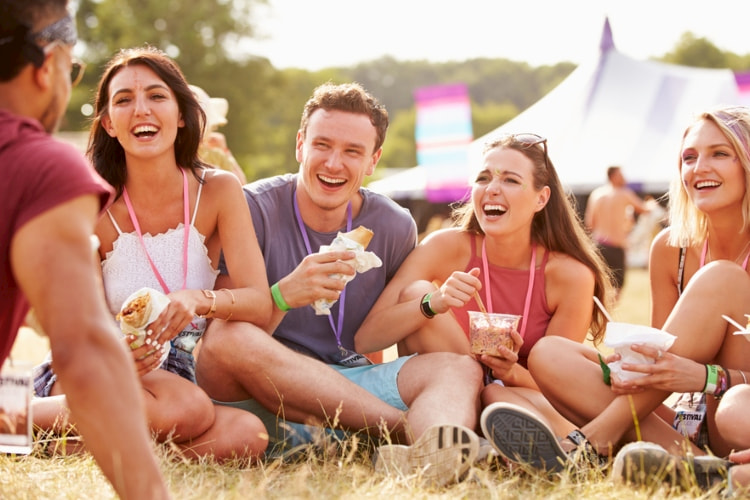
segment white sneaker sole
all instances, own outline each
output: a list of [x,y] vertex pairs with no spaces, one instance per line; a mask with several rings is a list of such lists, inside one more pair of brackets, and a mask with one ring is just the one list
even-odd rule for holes
[[479,438],[473,431],[463,426],[451,425],[439,425],[428,428],[412,446],[398,445],[383,445],[377,449],[375,459],[375,471],[385,474],[406,477],[415,475],[423,480],[436,486],[440,486],[459,481],[477,459],[479,448]]

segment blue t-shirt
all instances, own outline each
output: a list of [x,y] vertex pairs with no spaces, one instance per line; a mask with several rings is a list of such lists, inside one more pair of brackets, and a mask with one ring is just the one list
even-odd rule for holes
[[[342,346],[350,350],[354,349],[354,335],[384,288],[417,242],[416,224],[408,211],[387,197],[362,188],[363,203],[360,212],[352,221],[352,229],[361,225],[373,230],[374,236],[366,249],[375,253],[383,262],[382,266],[357,275],[346,287],[345,313],[341,339]],[[260,247],[264,256],[269,285],[275,283],[293,271],[308,253],[294,213],[293,198],[296,186],[296,174],[287,174],[249,183],[244,188]],[[338,346],[328,316],[318,316],[310,305],[288,311],[273,336],[292,349],[329,363],[336,363],[340,358]],[[307,227],[312,252],[317,252],[321,245],[329,245],[339,232],[319,233]],[[334,325],[338,321],[339,301],[331,309]],[[339,230],[345,232],[347,228],[343,227]]]

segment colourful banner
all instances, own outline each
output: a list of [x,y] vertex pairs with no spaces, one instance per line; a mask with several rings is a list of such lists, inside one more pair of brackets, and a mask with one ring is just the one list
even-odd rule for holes
[[743,72],[741,73],[735,73],[735,77],[737,84],[740,102],[741,105],[750,106],[750,72]]
[[414,93],[416,105],[416,120],[415,135],[418,165],[427,170],[426,198],[432,201],[455,201],[458,192],[458,198],[462,197],[467,187],[464,173],[468,160],[468,148],[473,139],[471,116],[471,107],[467,86],[463,84],[447,84],[419,88]]

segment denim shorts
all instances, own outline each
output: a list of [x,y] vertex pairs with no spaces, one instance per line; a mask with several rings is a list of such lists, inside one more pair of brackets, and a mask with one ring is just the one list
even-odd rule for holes
[[[285,420],[281,415],[277,415],[269,411],[253,398],[241,401],[231,402],[214,401],[214,403],[250,411],[261,419],[269,434],[269,446],[266,452],[267,457],[272,458],[288,454],[305,445],[315,442],[315,439],[323,434],[333,435],[339,438],[344,438],[347,434],[340,430],[326,429]],[[345,377],[388,404],[403,411],[409,410],[399,394],[397,380],[402,366],[415,355],[401,357],[393,361],[385,363],[353,367],[345,367],[338,365],[326,365],[340,373]]]
[[[170,351],[167,358],[158,369],[163,369],[182,377],[195,384],[195,362],[192,354],[186,352],[176,348],[170,344]],[[33,368],[33,375],[34,395],[38,397],[49,397],[53,384],[57,382],[57,377],[52,368],[52,360],[51,353],[48,353],[44,360],[38,365]]]

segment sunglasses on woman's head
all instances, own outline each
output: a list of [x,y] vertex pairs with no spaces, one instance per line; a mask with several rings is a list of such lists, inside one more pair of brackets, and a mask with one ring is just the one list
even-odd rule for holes
[[530,147],[541,144],[544,153],[545,167],[549,168],[548,154],[546,145],[547,139],[539,135],[531,133],[522,133],[518,134],[507,134],[501,137],[504,139],[507,138],[514,142],[522,144],[527,147]]

